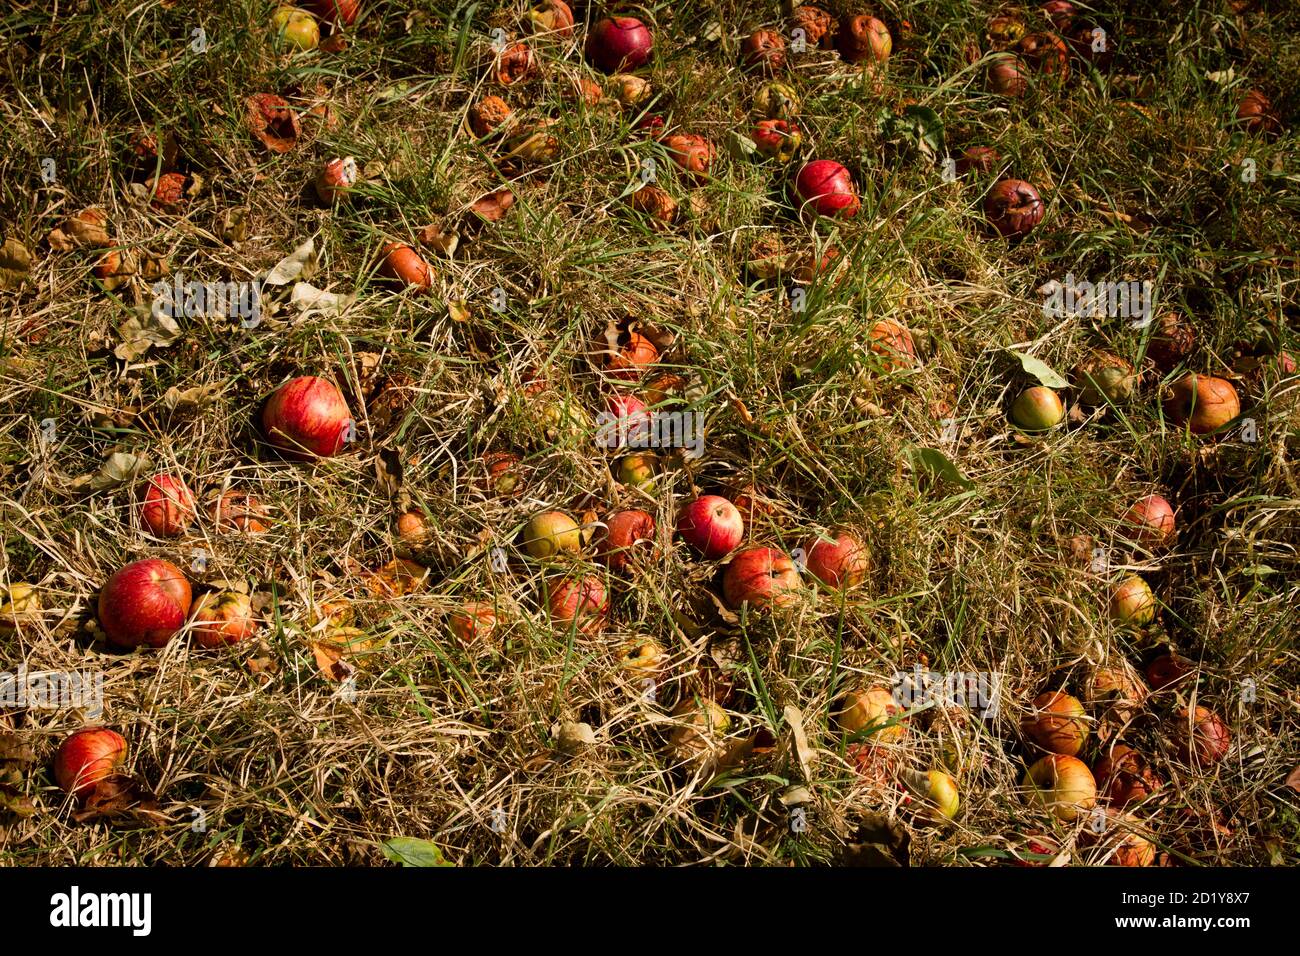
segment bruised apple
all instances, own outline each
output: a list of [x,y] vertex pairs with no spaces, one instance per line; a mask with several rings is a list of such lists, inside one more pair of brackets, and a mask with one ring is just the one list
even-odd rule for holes
[[236,644],[253,635],[257,628],[257,623],[249,596],[236,591],[202,594],[194,603],[191,615],[195,642],[205,648]]
[[56,782],[65,793],[81,796],[89,794],[99,782],[110,776],[125,761],[127,754],[127,742],[119,733],[105,728],[86,728],[73,733],[63,740],[56,753],[53,766]]
[[802,582],[791,558],[785,553],[773,548],[755,547],[743,551],[736,555],[727,566],[723,579],[724,598],[729,606],[736,610],[747,603],[759,608],[788,606],[797,600]]
[[470,601],[465,603],[449,614],[448,626],[454,637],[464,646],[489,642],[495,633],[498,623],[498,616],[493,605],[481,602]]
[[648,512],[637,509],[628,509],[616,513],[608,519],[603,533],[597,543],[597,553],[610,569],[623,574],[631,568],[638,551],[649,551],[653,544],[655,529],[655,520]]
[[98,616],[100,624],[110,642],[120,647],[132,648],[142,645],[162,647],[183,627],[190,609],[192,596],[190,586],[181,570],[166,560],[151,558],[130,563],[109,577],[101,589],[98,600]]
[[1027,237],[1043,218],[1045,207],[1037,188],[1024,180],[1004,179],[995,184],[985,201],[984,209],[990,225],[1004,238],[1017,239]]
[[892,51],[892,38],[888,29],[882,21],[869,15],[844,16],[834,37],[836,49],[844,60],[850,63],[869,61],[884,63]]
[[1205,707],[1198,706],[1190,710],[1185,706],[1177,712],[1173,735],[1182,760],[1195,766],[1208,767],[1222,760],[1231,749],[1232,735],[1230,730],[1217,714]]
[[153,534],[160,537],[174,537],[180,535],[194,520],[196,513],[196,503],[194,495],[181,478],[164,472],[151,478],[140,509],[140,522]]
[[253,534],[264,533],[269,529],[264,519],[268,517],[267,510],[258,499],[246,493],[227,491],[209,506],[208,514],[219,533],[242,532]]
[[551,622],[566,627],[575,627],[582,633],[592,635],[604,629],[608,612],[608,599],[606,587],[600,577],[595,575],[586,575],[578,577],[560,577],[548,579],[546,583],[546,606]]
[[1094,766],[1094,773],[1101,793],[1114,805],[1122,808],[1144,801],[1159,788],[1159,782],[1147,760],[1142,754],[1125,744],[1116,742]]
[[1240,402],[1236,389],[1228,380],[1211,376],[1189,373],[1176,381],[1166,397],[1164,405],[1166,415],[1178,426],[1186,425],[1193,434],[1209,434],[1219,429],[1240,414]]

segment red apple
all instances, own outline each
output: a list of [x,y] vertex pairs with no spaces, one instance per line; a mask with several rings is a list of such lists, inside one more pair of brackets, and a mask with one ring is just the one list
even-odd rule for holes
[[150,533],[160,537],[174,537],[180,535],[192,522],[196,515],[196,502],[193,494],[181,478],[164,473],[151,477],[140,511],[140,520]]
[[356,21],[360,8],[360,0],[310,0],[309,6],[315,15],[326,22],[335,26],[344,25],[350,26]]
[[1139,499],[1126,511],[1122,519],[1122,523],[1136,541],[1148,544],[1165,544],[1174,538],[1176,528],[1175,513],[1166,499],[1160,495],[1152,494]]
[[1121,743],[1115,743],[1094,767],[1095,777],[1101,792],[1110,802],[1121,808],[1142,802],[1159,788],[1159,782],[1145,757],[1133,748]]
[[778,550],[765,547],[757,547],[743,550],[733,558],[724,572],[723,585],[724,599],[735,610],[746,602],[758,608],[787,606],[795,602],[802,584],[800,577],[789,556]]
[[885,370],[894,371],[915,365],[916,357],[916,347],[911,333],[905,326],[890,320],[882,320],[873,324],[868,332],[869,347],[873,353],[882,357]]
[[145,644],[155,647],[163,647],[183,626],[191,605],[191,587],[179,568],[167,561],[154,558],[132,562],[110,576],[101,589],[98,600],[98,615],[100,624],[111,643],[122,647],[131,648]]
[[607,377],[628,382],[634,382],[641,378],[645,371],[659,359],[659,351],[652,340],[640,333],[633,332],[626,334],[626,341],[620,345],[616,351],[608,348],[606,343],[598,343],[607,347],[597,350],[602,359]]
[[706,559],[717,560],[727,555],[739,545],[744,536],[744,521],[736,506],[723,497],[714,495],[703,495],[686,505],[680,512],[677,527],[677,533]]
[[1240,100],[1236,116],[1238,121],[1250,134],[1260,133],[1275,134],[1280,133],[1282,127],[1281,120],[1268,97],[1260,91],[1252,89],[1246,92]]
[[491,641],[498,624],[498,618],[495,608],[490,604],[470,601],[464,604],[449,615],[448,624],[452,633],[461,644],[467,647],[478,643]]
[[599,21],[591,28],[585,48],[587,57],[596,67],[609,74],[635,69],[643,65],[649,60],[653,45],[653,38],[649,29],[640,21],[632,17],[608,17]]
[[835,35],[835,46],[844,60],[853,64],[868,60],[882,63],[888,59],[892,50],[892,38],[886,25],[877,18],[867,15],[843,16]]
[[235,591],[202,594],[194,603],[190,616],[194,624],[193,634],[196,643],[205,648],[212,648],[239,643],[256,633],[257,625],[249,596]]
[[1085,763],[1070,755],[1048,754],[1029,767],[1021,783],[1027,800],[1041,804],[1064,822],[1073,822],[1096,804],[1097,796],[1095,779]]
[[706,138],[697,134],[683,133],[676,133],[663,138],[661,141],[665,147],[671,160],[692,179],[698,182],[706,180],[716,158],[716,150],[711,142]]
[[617,572],[626,573],[637,556],[634,550],[648,552],[653,545],[655,530],[655,519],[646,511],[633,509],[618,512],[609,518],[603,533],[597,542],[597,552],[608,567]]
[[583,634],[594,635],[604,629],[608,612],[608,598],[605,586],[600,577],[595,575],[587,575],[580,577],[560,577],[548,579],[546,583],[546,605],[551,622],[567,627],[574,626]]
[[1044,386],[1034,386],[1021,393],[1012,406],[1010,416],[1013,423],[1018,427],[1027,431],[1038,431],[1050,429],[1059,424],[1065,417],[1065,407],[1058,394],[1051,389]]
[[87,795],[103,780],[108,777],[125,761],[127,754],[127,742],[119,733],[105,728],[87,728],[75,732],[63,740],[54,758],[54,774],[59,787],[66,793],[81,796]]
[[773,30],[760,29],[751,33],[742,41],[740,50],[742,67],[758,70],[771,74],[782,70],[786,63],[786,42],[781,34]]
[[1000,53],[990,60],[987,75],[987,83],[991,92],[1011,98],[1018,98],[1023,96],[1029,88],[1028,70],[1023,60],[1011,53]]
[[1148,664],[1145,673],[1148,681],[1155,690],[1160,690],[1172,685],[1195,673],[1197,669],[1193,663],[1175,654],[1164,654],[1157,657]]
[[831,542],[818,537],[806,547],[806,566],[809,573],[822,583],[833,589],[851,588],[861,584],[870,570],[871,563],[869,552],[857,537],[846,531],[836,532]]
[[1022,724],[1022,730],[1039,747],[1051,753],[1075,756],[1082,750],[1089,736],[1089,729],[1086,713],[1082,703],[1075,697],[1059,691],[1050,691],[1039,695],[1033,702],[1031,711]]
[[262,423],[269,442],[292,457],[307,459],[317,456],[326,457],[336,454],[342,448],[353,425],[348,408],[339,390],[329,381],[315,376],[300,376],[284,383],[275,390],[267,401],[262,414]]
[[1099,832],[1088,826],[1080,835],[1078,844],[1082,847],[1100,845],[1102,849],[1102,863],[1113,866],[1134,867],[1150,866],[1155,862],[1157,854],[1155,845],[1139,832],[1140,821],[1132,815],[1115,808],[1108,808],[1104,811],[1105,825]]
[[1240,401],[1235,387],[1227,380],[1211,376],[1189,373],[1175,382],[1166,398],[1164,405],[1166,415],[1178,426],[1186,424],[1193,434],[1208,434],[1217,430],[1240,414]]
[[1041,5],[1041,11],[1056,30],[1065,30],[1071,23],[1076,13],[1076,7],[1068,0],[1049,0]]
[[1022,238],[1028,235],[1043,218],[1045,206],[1035,186],[1022,180],[1004,179],[995,184],[985,201],[984,209],[989,222],[1003,238]]
[[1195,766],[1208,767],[1222,760],[1231,749],[1232,735],[1226,724],[1212,710],[1198,706],[1190,711],[1185,706],[1179,709],[1173,735],[1178,747],[1181,759]]
[[318,199],[326,205],[342,200],[346,200],[359,178],[359,170],[354,157],[333,158],[322,165],[318,172],[313,184]]
[[1156,604],[1154,595],[1148,584],[1140,577],[1132,575],[1121,582],[1112,590],[1109,607],[1110,618],[1117,624],[1123,626],[1142,627],[1148,625],[1156,618]]
[[860,204],[852,178],[848,170],[840,163],[830,160],[814,160],[802,165],[794,180],[795,193],[801,204],[821,216],[851,217],[857,214]]
[[791,121],[780,119],[763,119],[756,124],[751,134],[759,153],[765,157],[774,158],[780,163],[789,162],[797,152],[802,142],[802,134],[797,125]]
[[1057,35],[1047,32],[1028,34],[1015,45],[1015,50],[1021,57],[1023,61],[1033,66],[1036,71],[1056,81],[1063,82],[1069,77],[1069,49],[1064,41]]

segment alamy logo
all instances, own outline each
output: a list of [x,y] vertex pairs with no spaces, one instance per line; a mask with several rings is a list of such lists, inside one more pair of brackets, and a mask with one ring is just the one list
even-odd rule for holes
[[703,455],[704,416],[700,413],[690,411],[674,412],[639,411],[623,414],[603,411],[597,415],[596,442],[606,448],[684,448],[686,458],[695,459]]
[[84,709],[90,717],[100,717],[103,707],[104,676],[102,672],[41,672],[29,673],[24,663],[18,667],[17,674],[0,671],[0,707],[25,708],[50,710],[71,709]]
[[1046,296],[1043,306],[1044,314],[1050,318],[1069,316],[1124,318],[1138,320],[1132,324],[1139,329],[1151,322],[1153,295],[1153,284],[1150,280],[1094,283],[1086,280],[1079,280],[1071,273],[1066,275],[1064,282],[1053,280],[1040,289]]
[[148,936],[151,931],[151,893],[81,893],[78,886],[73,885],[68,893],[58,893],[51,897],[50,926],[60,928],[97,927],[130,927],[136,937]]
[[892,693],[895,704],[907,710],[925,707],[946,707],[965,708],[978,713],[982,718],[990,719],[996,716],[999,704],[1000,674],[987,672],[953,672],[941,673],[922,671],[918,664],[911,672],[896,672],[893,679]]
[[183,273],[177,272],[170,283],[162,279],[153,286],[154,299],[152,309],[154,315],[164,315],[172,318],[185,317],[209,317],[240,318],[242,328],[251,329],[260,324],[260,286],[254,282],[210,282],[200,283],[186,280]]

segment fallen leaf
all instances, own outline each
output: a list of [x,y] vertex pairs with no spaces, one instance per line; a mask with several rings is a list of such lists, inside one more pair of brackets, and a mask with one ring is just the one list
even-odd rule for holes
[[181,331],[173,318],[160,310],[144,307],[138,307],[135,314],[119,327],[118,332],[121,342],[114,350],[114,356],[124,361],[132,361],[143,355],[153,346],[166,347],[171,345],[181,337]]
[[340,316],[356,301],[357,295],[345,295],[324,291],[304,282],[296,282],[293,287],[290,302],[303,315],[319,312],[328,316]]
[[421,245],[430,248],[447,257],[453,256],[459,243],[459,235],[454,231],[445,231],[438,226],[430,224],[424,227],[417,232],[416,236]]
[[472,314],[467,303],[463,300],[452,300],[447,303],[448,312],[451,319],[457,322],[466,322],[470,321]]
[[407,837],[395,837],[381,844],[380,847],[386,858],[405,867],[449,867],[455,865],[444,858],[439,848],[429,840]]
[[246,238],[248,233],[247,219],[249,211],[247,207],[233,207],[223,211],[218,221],[217,228],[218,235],[225,241],[233,245],[243,242]]
[[68,217],[48,235],[47,240],[51,247],[60,251],[70,251],[76,248],[100,248],[111,247],[113,243],[107,232],[107,215],[103,210],[93,207],[89,207],[73,215]]
[[31,254],[23,244],[16,239],[11,237],[0,246],[0,290],[17,290],[28,280],[31,263]]
[[1300,765],[1297,765],[1286,778],[1285,785],[1300,793]]
[[0,734],[0,760],[9,760],[25,762],[34,762],[37,758],[33,747],[16,734]]
[[291,254],[280,261],[269,271],[263,282],[268,285],[285,285],[296,280],[309,278],[315,271],[317,263],[317,256],[313,238],[309,238],[295,249]]
[[907,445],[904,451],[916,473],[924,472],[967,489],[974,488],[974,482],[964,476],[954,463],[942,452],[937,449]]
[[109,820],[121,824],[133,822],[149,826],[165,826],[171,822],[168,816],[159,810],[156,797],[127,776],[113,775],[99,782],[83,801],[80,809],[72,815],[76,822],[86,822],[96,820]]
[[1028,354],[1009,349],[1010,354],[1016,357],[1025,372],[1035,378],[1041,385],[1055,389],[1063,389],[1068,387],[1069,383],[1049,366],[1040,360]]
[[403,483],[403,466],[399,450],[386,448],[380,450],[375,460],[376,475],[379,488],[389,499],[395,499],[400,493]]
[[246,98],[246,123],[254,136],[273,152],[286,153],[295,146],[301,133],[299,121],[296,114],[282,97],[271,94],[260,93]]
[[71,482],[70,487],[72,491],[99,491],[111,489],[133,480],[152,469],[153,463],[147,455],[119,452],[111,455],[96,473],[78,477]]
[[796,707],[792,705],[786,705],[783,709],[783,716],[790,728],[792,733],[795,751],[806,780],[812,780],[812,767],[816,760],[816,754],[809,745],[804,728],[802,712]]
[[375,596],[388,598],[399,597],[421,590],[427,581],[430,571],[417,563],[403,559],[396,559],[387,563],[377,571],[364,576],[365,585]]
[[169,388],[163,398],[164,405],[171,411],[189,411],[199,409],[209,404],[221,394],[224,383],[212,383],[181,390],[174,386]]

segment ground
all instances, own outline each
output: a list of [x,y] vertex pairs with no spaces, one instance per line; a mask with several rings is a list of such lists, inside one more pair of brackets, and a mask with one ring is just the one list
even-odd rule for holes
[[[802,153],[787,166],[754,153],[755,95],[766,78],[739,68],[740,40],[762,25],[791,38],[792,20],[773,3],[624,6],[655,32],[648,104],[621,106],[607,77],[584,64],[581,39],[607,9],[577,3],[577,40],[522,30],[523,5],[371,2],[329,50],[290,51],[271,27],[271,3],[12,3],[2,15],[0,214],[7,265],[31,257],[0,295],[0,586],[33,585],[40,609],[10,610],[0,635],[5,670],[103,673],[103,709],[10,708],[0,857],[10,864],[380,864],[433,852],[456,864],[806,865],[857,861],[988,867],[1020,857],[1083,865],[1115,862],[1116,834],[1136,828],[1168,865],[1296,865],[1300,816],[1293,770],[1300,762],[1298,379],[1282,352],[1296,349],[1300,12],[1291,2],[1096,3],[1114,59],[1099,71],[1073,57],[1064,83],[1040,74],[1022,99],[988,91],[993,2],[877,3],[894,43],[887,65],[850,65],[830,48],[790,52],[780,79],[795,88]],[[819,533],[847,528],[871,555],[866,581],[840,593],[805,572],[792,604],[771,610],[725,606],[722,561],[703,560],[673,532],[680,506],[704,492],[734,496],[757,488],[745,545],[807,551]],[[1059,688],[1085,701],[1092,768],[1118,736],[1146,755],[1161,786],[1120,821],[1086,812],[1068,823],[1025,799],[1021,776],[1039,754],[1020,726],[1040,693]],[[194,591],[243,590],[262,622],[254,639],[214,650],[197,646],[190,626],[164,646],[125,652],[106,643],[96,596],[114,570],[141,557],[163,557],[184,570]],[[667,452],[649,490],[617,480],[619,453],[593,440],[598,414],[616,389],[705,417],[703,456]],[[920,705],[889,729],[846,735],[836,719],[843,693],[916,670],[998,676],[996,713]],[[289,301],[293,283],[266,286],[258,323],[215,314],[153,319],[154,281],[255,282],[310,238],[315,252],[297,280],[356,300],[308,312]],[[269,446],[259,410],[278,384],[302,374],[337,383],[356,422],[339,455],[303,463]],[[1153,326],[1128,317],[1045,314],[1046,287],[1068,279],[1153,282],[1156,314],[1178,313],[1197,335],[1194,349],[1167,370],[1150,361]],[[652,514],[658,550],[611,574],[591,541],[561,560],[536,561],[521,544],[525,523],[540,512],[566,510],[598,538],[602,521],[628,507]],[[60,739],[87,723],[116,728],[130,745],[117,789],[86,807],[61,793],[49,768]],[[1213,435],[1194,435],[1171,418],[1161,397],[1187,371],[1233,381],[1241,417]],[[835,159],[850,170],[862,206],[853,218],[814,217],[791,196],[792,171],[810,158]],[[1172,648],[1190,674],[1127,710],[1096,697],[1098,668],[1144,668]],[[550,620],[544,595],[571,573],[597,575],[610,592],[609,625],[585,632]],[[1032,182],[1046,213],[1026,239],[1007,241],[989,230],[983,200],[1003,177]],[[198,517],[174,538],[143,526],[139,501],[160,472],[180,476],[199,499]],[[1231,729],[1231,749],[1220,762],[1189,762],[1177,746],[1179,707],[1207,706]],[[689,179],[637,121],[645,114],[712,141],[717,153],[707,179]],[[1121,356],[1140,374],[1131,398],[1084,406],[1080,365],[1098,349]],[[1158,492],[1177,509],[1177,538],[1165,547],[1132,547],[1119,520],[1132,501]],[[1013,399],[1056,374],[1070,414],[1050,432],[1023,433],[1007,419]],[[611,381],[599,350],[635,328],[659,345],[659,362],[639,381]],[[300,136],[275,153],[249,130],[248,97],[277,93],[299,119]],[[555,119],[530,147],[470,131],[468,110],[489,94],[503,97],[523,131]],[[1150,582],[1159,608],[1148,626],[1120,627],[1107,612],[1112,586],[1135,572]],[[265,533],[223,533],[206,509],[226,489],[255,495],[267,509]],[[98,207],[109,244],[134,256],[135,274],[97,279],[102,241],[68,235],[67,217]],[[388,241],[413,244],[433,268],[428,290],[402,288],[378,271]],[[311,183],[326,159],[355,156],[363,181],[337,206],[319,202]],[[953,776],[961,805],[951,822],[929,822],[915,774],[938,769]],[[506,87],[496,80],[494,38],[530,43],[537,73]],[[498,625],[466,642],[452,636],[448,616],[469,601],[492,605]],[[1284,128],[1254,134],[1235,118],[1248,89],[1270,97]],[[680,204],[672,224],[631,210],[629,195],[650,182]],[[707,698],[725,711],[692,750],[672,737]],[[772,272],[781,256],[814,259],[831,247],[840,255],[821,277]],[[977,144],[997,150],[991,170],[954,174],[943,160]],[[883,320],[909,328],[916,356],[899,356],[869,334]],[[656,641],[665,657],[651,679],[622,659],[635,642]],[[504,187],[515,203],[487,223],[468,207]],[[185,175],[173,204],[152,195],[156,174]],[[403,540],[395,519],[413,509],[427,527]],[[1034,3],[1016,9],[1031,33],[1049,28]],[[572,96],[578,76],[605,90],[592,105]],[[505,453],[515,485],[488,480]]]

